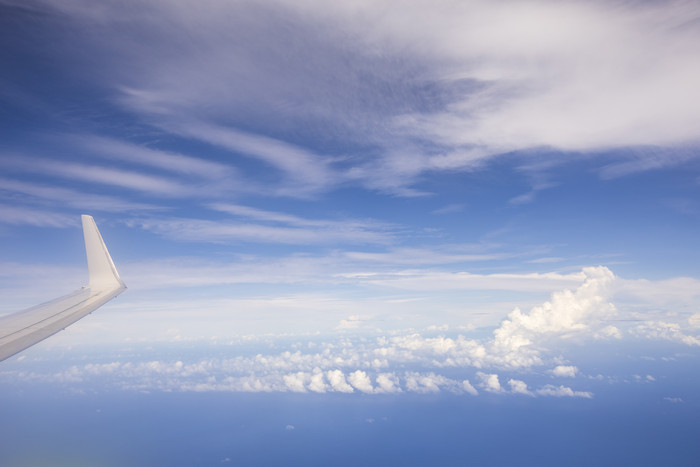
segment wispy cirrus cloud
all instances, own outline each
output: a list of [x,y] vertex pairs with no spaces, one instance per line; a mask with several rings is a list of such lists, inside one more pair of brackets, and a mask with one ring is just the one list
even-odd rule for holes
[[67,188],[46,185],[9,179],[0,178],[0,190],[27,195],[30,201],[34,201],[44,204],[53,204],[60,203],[61,207],[68,206],[78,209],[92,211],[125,212],[160,210],[164,209],[155,205],[128,201],[115,197],[86,192],[82,192]]
[[368,281],[377,285],[402,289],[421,290],[448,290],[501,289],[530,291],[547,289],[551,290],[563,286],[573,286],[581,283],[586,277],[581,273],[562,274],[558,273],[488,274],[476,274],[465,272],[451,272],[423,270],[405,270],[380,274],[373,274],[366,277]]
[[[488,246],[476,245],[454,245],[436,249],[424,248],[395,248],[385,252],[374,252],[348,251],[343,254],[349,259],[365,262],[373,262],[381,264],[402,265],[423,265],[489,261],[511,257],[513,253],[479,253],[478,250],[488,250]],[[464,252],[464,250],[476,250],[472,252]]]
[[94,156],[131,164],[153,167],[168,172],[195,176],[213,180],[218,180],[224,178],[233,178],[236,174],[236,169],[232,166],[200,158],[156,149],[111,138],[93,135],[81,134],[83,135],[63,135],[59,137],[59,141],[67,142],[87,149]]
[[[91,64],[118,95],[114,101],[143,120],[174,135],[203,141],[226,150],[236,157],[252,158],[274,169],[284,182],[271,195],[307,196],[348,183],[407,196],[423,193],[414,186],[426,175],[437,172],[477,169],[500,154],[547,147],[570,153],[597,153],[616,148],[638,148],[636,157],[610,162],[608,153],[601,175],[607,178],[666,166],[694,156],[700,113],[691,103],[697,97],[700,7],[689,1],[582,2],[509,1],[497,4],[481,0],[458,2],[406,2],[334,4],[318,1],[206,2],[207,8],[194,8],[186,2],[142,2],[137,8],[127,2],[41,1],[34,8],[59,11],[63,22],[79,33],[97,60]],[[534,192],[514,200],[526,201]],[[147,38],[147,49],[138,38]]]
[[26,225],[42,227],[61,227],[59,228],[73,227],[79,225],[79,220],[77,217],[51,211],[28,208],[4,205],[0,204],[0,223],[15,225]]
[[95,186],[106,185],[153,194],[158,196],[171,197],[182,197],[196,194],[196,189],[173,179],[158,175],[153,175],[119,168],[73,162],[55,160],[30,156],[5,158],[1,163],[5,166],[20,172],[44,174],[53,177],[57,177],[80,181]]
[[330,184],[339,181],[339,174],[328,167],[330,160],[320,156],[307,149],[276,139],[249,133],[233,128],[199,122],[186,122],[173,130],[178,134],[192,137],[246,156],[255,158],[280,171],[292,186],[287,188],[283,185],[278,188],[278,194],[302,194],[307,191],[315,191],[321,189],[327,189]]
[[319,228],[320,230],[333,229],[350,231],[372,229],[389,231],[397,228],[397,226],[384,222],[373,220],[356,220],[352,219],[336,220],[309,219],[287,213],[260,209],[247,206],[228,203],[215,203],[207,205],[211,209],[230,214],[235,216],[273,223],[297,227],[304,227]]
[[386,229],[377,228],[371,225],[362,225],[352,221],[347,223],[339,222],[326,223],[324,227],[281,226],[260,224],[246,222],[214,221],[209,220],[180,218],[162,219],[153,218],[149,219],[136,219],[129,221],[129,225],[138,227],[179,241],[225,243],[238,242],[290,244],[302,245],[321,244],[386,244],[392,240],[393,234]]

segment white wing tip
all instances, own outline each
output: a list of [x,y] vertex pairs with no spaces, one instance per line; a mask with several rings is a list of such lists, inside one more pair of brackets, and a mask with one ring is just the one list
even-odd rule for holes
[[94,290],[99,289],[127,288],[120,277],[104,242],[98,229],[93,217],[85,214],[81,215],[89,273],[89,287]]

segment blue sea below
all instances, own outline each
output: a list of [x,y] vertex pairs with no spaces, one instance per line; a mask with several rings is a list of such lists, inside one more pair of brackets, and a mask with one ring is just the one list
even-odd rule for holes
[[620,391],[604,392],[591,399],[541,398],[487,394],[476,396],[442,394],[430,395],[410,394],[388,395],[261,393],[130,393],[55,395],[35,389],[4,397],[0,405],[0,466],[156,466],[284,465],[303,466],[354,466],[358,465],[463,466],[522,465],[551,466],[660,466],[697,466],[700,461],[700,406],[697,401],[677,403],[659,397],[657,385],[640,385],[619,398]]

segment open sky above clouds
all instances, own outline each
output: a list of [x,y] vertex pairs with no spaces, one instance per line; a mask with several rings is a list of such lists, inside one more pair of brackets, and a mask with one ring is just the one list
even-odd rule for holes
[[672,390],[678,368],[699,368],[700,321],[700,5],[694,1],[347,1],[162,1],[0,0],[0,312],[8,313],[71,291],[87,281],[79,214],[93,214],[129,291],[93,315],[2,365],[0,377],[9,391],[22,382],[133,391],[345,393],[386,395],[452,393],[464,396],[592,399],[612,386],[659,385],[657,401],[698,405],[697,382]]

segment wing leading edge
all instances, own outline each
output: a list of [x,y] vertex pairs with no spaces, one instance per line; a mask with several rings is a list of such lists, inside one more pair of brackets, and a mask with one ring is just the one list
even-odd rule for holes
[[124,291],[126,287],[116,269],[93,218],[87,215],[81,215],[89,273],[89,285],[73,293],[11,315],[0,317],[0,361],[5,359],[29,347],[54,334],[87,315]]

